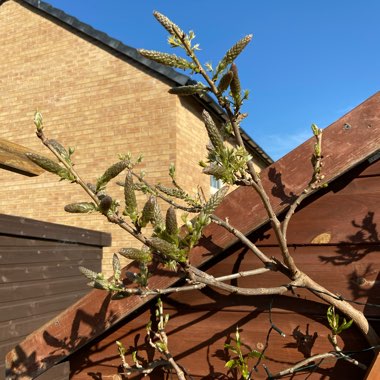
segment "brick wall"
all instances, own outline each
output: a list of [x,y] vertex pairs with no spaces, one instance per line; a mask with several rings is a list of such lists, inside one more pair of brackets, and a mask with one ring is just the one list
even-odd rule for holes
[[[142,168],[147,174],[146,179],[154,183],[169,183],[167,174],[170,163],[175,163],[178,169],[178,180],[190,192],[195,192],[199,183],[207,195],[209,191],[209,177],[202,177],[198,162],[205,155],[208,138],[200,118],[201,108],[192,98],[181,99],[167,93],[170,85],[167,80],[134,62],[109,51],[97,43],[10,0],[0,6],[1,51],[0,60],[0,83],[2,94],[0,105],[0,137],[28,147],[45,155],[49,154],[34,134],[33,115],[37,108],[43,113],[47,137],[56,139],[66,146],[75,146],[74,159],[77,170],[87,182],[94,182],[107,167],[118,160],[117,155],[129,151],[135,156],[142,153],[144,157]],[[131,245],[131,240],[124,231],[107,223],[101,215],[71,215],[63,211],[64,204],[88,200],[85,194],[75,185],[65,182],[58,182],[56,177],[48,173],[32,178],[27,178],[20,175],[1,170],[2,185],[0,189],[0,212],[112,233],[113,246],[104,250],[103,269],[109,273],[112,253],[119,248]],[[123,200],[122,188],[112,184],[108,188],[110,195]],[[147,197],[141,194],[139,201],[142,205]]]

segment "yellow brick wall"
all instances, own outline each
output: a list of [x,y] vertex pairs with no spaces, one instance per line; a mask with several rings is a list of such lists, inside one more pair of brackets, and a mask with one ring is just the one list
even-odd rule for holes
[[176,137],[177,147],[177,162],[178,180],[181,185],[188,190],[191,194],[195,194],[198,190],[199,185],[207,197],[210,193],[210,180],[208,176],[202,174],[202,169],[199,165],[199,161],[205,161],[207,154],[206,146],[209,140],[201,116],[203,109],[194,99],[186,97],[177,97],[177,125],[178,125]]
[[[73,146],[77,149],[73,157],[76,169],[84,178],[86,182],[95,182],[107,167],[118,160],[117,154],[130,151],[135,156],[142,153],[145,159],[141,167],[147,173],[146,179],[152,183],[171,184],[167,174],[170,163],[176,163],[179,183],[191,193],[195,193],[199,184],[209,196],[210,182],[209,177],[202,176],[198,161],[205,158],[208,138],[200,116],[203,108],[192,98],[181,98],[168,94],[170,83],[138,64],[115,55],[89,40],[10,0],[0,6],[1,53],[0,58],[0,85],[2,94],[0,104],[0,137],[25,146],[45,155],[50,155],[34,134],[33,116],[36,108],[43,112],[46,136],[59,140],[64,146]],[[58,182],[57,177],[47,173],[37,177],[29,178],[1,169],[0,204],[0,213],[16,215],[112,233],[113,246],[104,250],[103,270],[110,274],[112,254],[122,247],[131,246],[133,240],[122,230],[110,224],[100,215],[75,215],[64,213],[63,208],[66,203],[89,200],[86,195],[78,186],[65,182]],[[109,194],[121,200],[123,196],[122,188],[113,184],[108,187]],[[146,195],[139,195],[138,200],[141,208],[146,199]]]
[[[74,156],[77,171],[89,182],[94,182],[107,167],[118,160],[117,154],[130,151],[136,156],[141,152],[144,156],[143,168],[148,174],[147,179],[157,182],[161,178],[166,177],[169,164],[175,161],[175,111],[176,97],[167,93],[170,86],[144,68],[116,57],[100,47],[12,1],[6,1],[0,8],[1,51],[0,58],[0,85],[1,89],[0,114],[0,137],[25,146],[44,154],[49,154],[34,134],[33,115],[37,108],[43,113],[47,137],[56,139],[64,145],[77,147]],[[104,268],[108,270],[111,255],[117,248],[130,244],[126,233],[114,226],[110,225],[99,215],[74,215],[63,212],[64,205],[71,202],[88,200],[85,194],[75,185],[65,182],[58,182],[57,177],[47,173],[37,177],[29,178],[1,169],[0,213],[24,216],[52,222],[78,226],[112,233],[114,247],[105,249]],[[115,185],[110,187],[109,192],[123,199],[122,188]],[[144,201],[145,196],[141,196],[139,200]]]

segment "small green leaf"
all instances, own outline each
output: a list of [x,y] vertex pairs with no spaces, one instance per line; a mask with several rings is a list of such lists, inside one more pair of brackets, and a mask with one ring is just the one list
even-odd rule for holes
[[263,357],[264,359],[264,356],[259,352],[255,350],[253,350],[247,354],[248,357],[253,358],[259,358]]
[[238,354],[238,350],[233,346],[229,344],[224,344],[224,348],[228,350],[234,352],[232,353]]
[[135,349],[131,354],[132,360],[135,364],[139,364],[137,357],[137,352]]
[[246,367],[245,365],[241,370],[242,376],[243,378],[247,380],[249,377],[249,372],[247,368]]
[[320,130],[317,126],[316,124],[312,124],[311,127],[312,131],[314,135],[314,136],[318,136],[320,134]]
[[165,352],[167,349],[166,343],[165,345],[163,342],[156,342],[155,345],[160,352]]
[[225,367],[229,368],[230,369],[236,368],[238,364],[239,363],[235,360],[234,359],[227,361],[225,365]]

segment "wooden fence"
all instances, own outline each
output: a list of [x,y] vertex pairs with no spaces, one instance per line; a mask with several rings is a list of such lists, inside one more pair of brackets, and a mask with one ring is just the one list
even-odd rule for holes
[[0,353],[1,357],[0,368],[0,379],[4,379],[4,358],[7,352],[17,345],[24,337],[44,324],[76,301],[88,292],[87,281],[79,272],[78,266],[83,265],[96,271],[101,271],[102,247],[110,245],[111,241],[110,235],[104,233],[17,217],[0,214]]

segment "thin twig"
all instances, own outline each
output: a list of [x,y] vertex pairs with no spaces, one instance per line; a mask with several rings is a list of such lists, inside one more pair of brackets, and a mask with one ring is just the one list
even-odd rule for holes
[[313,156],[313,174],[311,179],[308,185],[292,204],[287,212],[283,222],[282,231],[284,237],[286,238],[287,234],[287,230],[289,222],[295,211],[302,201],[312,194],[316,190],[320,187],[320,183],[323,179],[323,175],[321,175],[322,161],[323,156],[321,155],[322,149],[322,130],[318,129],[318,133],[319,134],[315,135],[316,141],[316,151]]
[[205,284],[209,286],[218,288],[234,294],[245,295],[249,296],[256,295],[264,295],[283,294],[287,292],[295,284],[299,283],[298,279],[286,285],[276,287],[268,288],[243,288],[229,285],[217,280],[216,278],[204,272],[193,266],[189,265],[189,269],[193,272],[197,281]]
[[215,215],[210,215],[213,222],[223,227],[228,231],[234,235],[245,245],[265,264],[277,269],[277,264],[273,260],[269,258],[253,243],[242,233],[238,230],[229,224],[230,223],[222,219]]
[[330,342],[333,346],[336,352],[340,355],[342,359],[347,361],[355,365],[364,370],[368,369],[367,368],[367,366],[365,365],[345,354],[344,353],[339,346],[337,340],[337,335],[335,334],[334,333],[331,337],[329,334],[328,338]]

